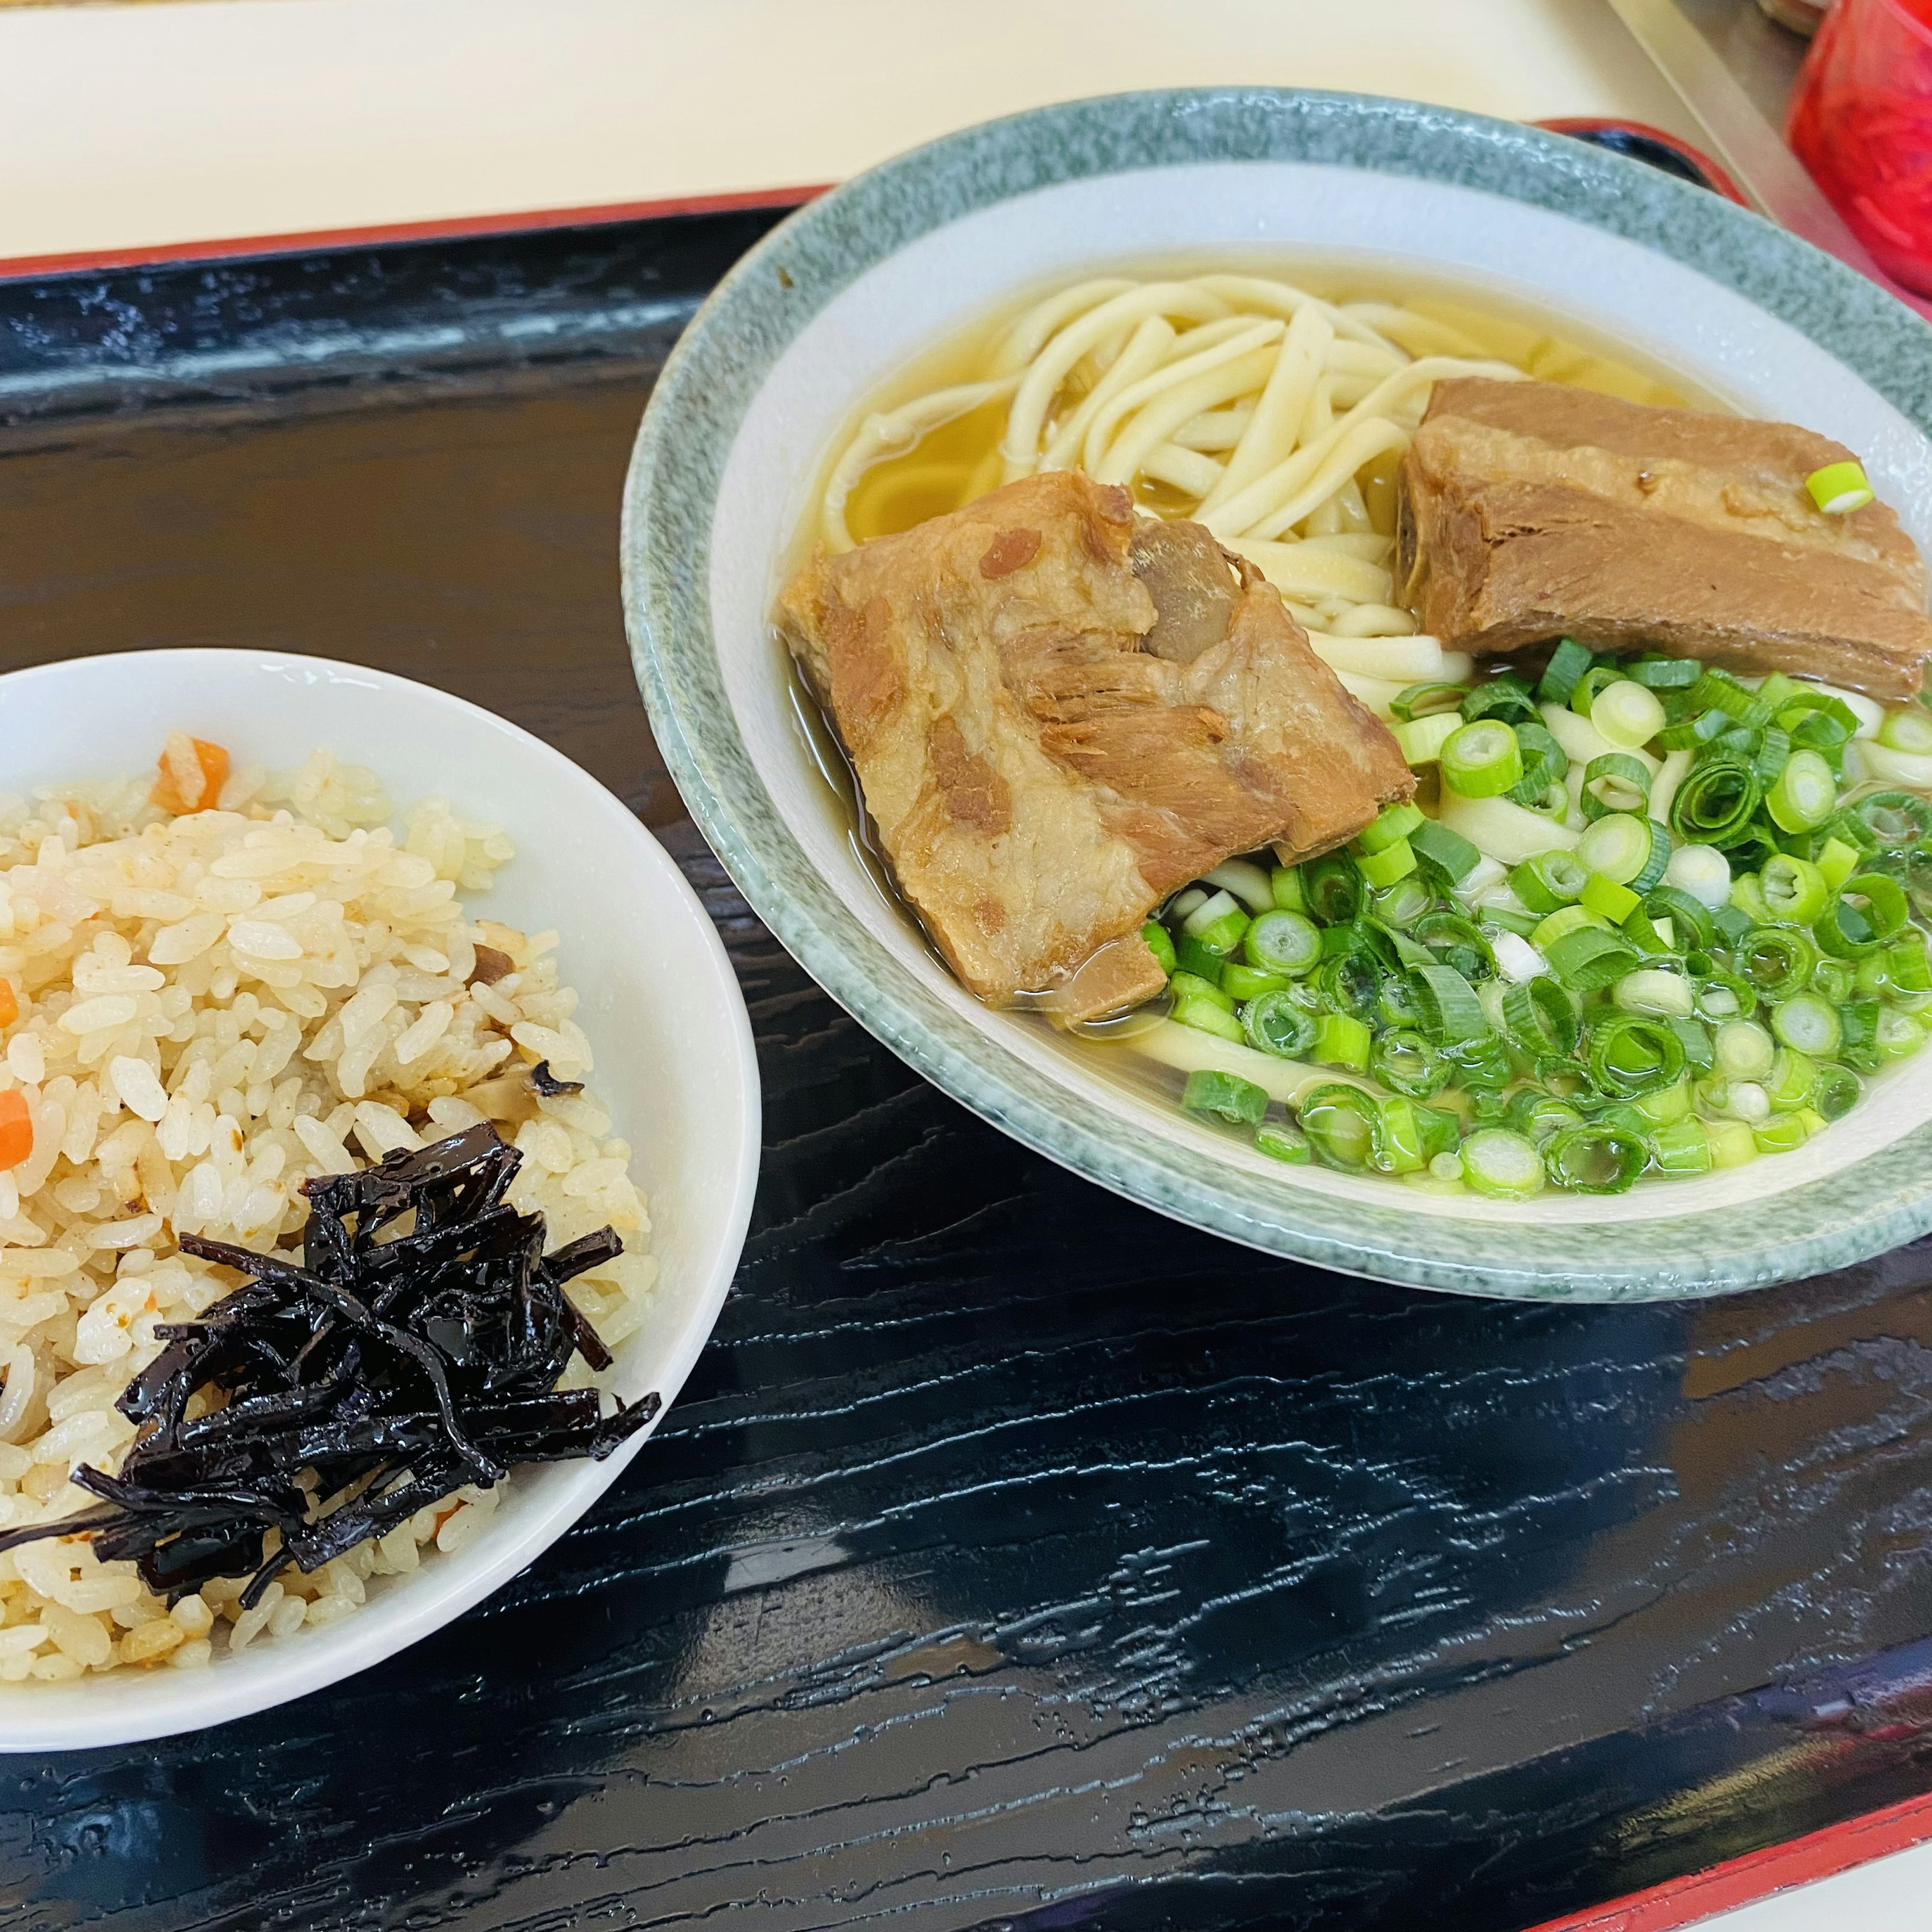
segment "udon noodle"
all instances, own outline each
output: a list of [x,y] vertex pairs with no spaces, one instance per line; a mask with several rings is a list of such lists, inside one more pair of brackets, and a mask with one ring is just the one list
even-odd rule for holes
[[1126,485],[1149,511],[1198,521],[1262,571],[1350,690],[1384,717],[1390,698],[1414,682],[1467,677],[1471,662],[1420,634],[1393,579],[1397,469],[1437,381],[1447,376],[1553,375],[1552,359],[1648,400],[1657,386],[1526,328],[1514,359],[1504,359],[1452,321],[1382,300],[1331,301],[1268,275],[1227,272],[1143,280],[1121,276],[1092,278],[1036,301],[998,332],[977,361],[982,379],[932,388],[863,418],[835,460],[821,496],[818,536],[827,550],[846,551],[857,541],[849,515],[862,484],[880,466],[916,457],[933,434],[968,418],[998,418],[984,450],[951,478],[915,474],[955,507],[1006,482],[1044,470],[1079,468],[1102,482]]

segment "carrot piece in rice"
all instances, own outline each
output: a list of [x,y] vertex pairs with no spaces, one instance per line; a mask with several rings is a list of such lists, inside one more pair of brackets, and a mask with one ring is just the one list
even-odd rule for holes
[[32,1153],[34,1138],[32,1121],[24,1096],[16,1090],[0,1093],[0,1171],[10,1170],[23,1163]]
[[150,796],[152,803],[175,814],[214,808],[230,772],[230,755],[223,746],[171,732],[158,764],[159,777]]

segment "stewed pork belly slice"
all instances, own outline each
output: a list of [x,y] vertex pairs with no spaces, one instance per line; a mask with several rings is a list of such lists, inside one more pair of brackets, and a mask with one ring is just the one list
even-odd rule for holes
[[1342,687],[1257,572],[1225,556],[1204,530],[1136,518],[1126,492],[1060,471],[1020,480],[948,515],[809,564],[782,593],[779,627],[842,737],[898,886],[962,982],[989,1005],[1048,992],[1071,1018],[1121,1009],[1160,991],[1164,976],[1138,934],[1148,914],[1175,889],[1230,856],[1277,842],[1299,857],[1331,849],[1370,824],[1384,802],[1409,796],[1414,781],[1390,734]]
[[1422,626],[1450,649],[1507,653],[1567,634],[1601,651],[1652,646],[1740,670],[1814,676],[1896,700],[1916,693],[1932,641],[1923,560],[1890,509],[1875,502],[1846,515],[1822,513],[1807,493],[1806,478],[1852,453],[1832,440],[1792,425],[1636,404],[1556,384],[1464,379],[1439,382],[1403,465],[1403,512],[1397,576],[1418,601]]

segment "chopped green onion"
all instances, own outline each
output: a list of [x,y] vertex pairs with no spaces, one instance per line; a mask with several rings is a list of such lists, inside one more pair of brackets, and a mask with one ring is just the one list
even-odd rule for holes
[[1443,1085],[1443,1065],[1438,1054],[1421,1034],[1411,1028],[1388,1030],[1377,1036],[1371,1054],[1368,1071],[1382,1084],[1410,1098],[1426,1099]]
[[1545,1183],[1544,1162],[1535,1144],[1526,1137],[1504,1128],[1490,1127],[1478,1130],[1462,1140],[1460,1148],[1465,1181],[1473,1190],[1490,1198],[1506,1200],[1523,1200],[1540,1191]]
[[1772,715],[1771,706],[1721,669],[1706,668],[1688,696],[1688,709],[1700,711],[1712,706],[1722,710],[1737,724],[1756,728],[1768,722]]
[[1822,958],[1813,971],[1810,990],[1835,1006],[1842,1005],[1852,994],[1855,978],[1851,968],[1840,961]]
[[1308,1052],[1317,1037],[1316,1016],[1287,991],[1270,991],[1246,1002],[1239,1017],[1246,1042],[1258,1051],[1282,1058],[1298,1059]]
[[1298,976],[1312,970],[1323,954],[1321,932],[1304,914],[1284,910],[1263,914],[1250,925],[1244,938],[1244,951],[1249,964],[1264,970]]
[[1711,1035],[1697,1020],[1672,1016],[1669,1022],[1685,1048],[1687,1068],[1700,1072],[1708,1070],[1714,1062],[1714,1051]]
[[[1834,958],[1851,958],[1898,936],[1912,914],[1902,886],[1880,872],[1861,872],[1846,880],[1836,904],[1818,924],[1818,941]],[[1825,938],[1828,930],[1845,941],[1844,950]]]
[[[1711,911],[1694,894],[1668,882],[1653,889],[1642,902],[1644,912],[1653,920],[1669,919],[1675,928],[1679,950],[1707,950],[1715,934]],[[1672,864],[1679,854],[1672,853]]]
[[1714,1041],[1714,1065],[1718,1072],[1727,1080],[1761,1082],[1770,1075],[1778,1048],[1769,1031],[1754,1021],[1742,1019],[1726,1023],[1718,1028]]
[[1708,1113],[1754,1124],[1768,1117],[1771,1109],[1768,1095],[1761,1084],[1748,1081],[1728,1082],[1720,1078],[1700,1082],[1697,1089],[1697,1104]]
[[1771,1008],[1770,1022],[1772,1032],[1781,1043],[1793,1050],[1819,1059],[1828,1058],[1838,1052],[1844,1034],[1839,1010],[1814,993],[1802,992],[1778,1001]]
[[1791,1111],[1803,1106],[1810,1097],[1819,1081],[1818,1064],[1804,1052],[1781,1046],[1774,1055],[1765,1085],[1774,1111]]
[[1204,1000],[1232,1014],[1234,1010],[1234,998],[1223,989],[1218,980],[1210,980],[1181,968],[1170,976],[1169,991],[1176,1000]]
[[1418,1172],[1426,1165],[1429,1156],[1424,1148],[1424,1130],[1416,1107],[1407,1098],[1397,1096],[1382,1102],[1377,1109],[1370,1162],[1376,1171],[1394,1175]]
[[1629,752],[1612,752],[1592,759],[1586,767],[1581,802],[1586,819],[1594,820],[1610,812],[1643,814],[1648,802],[1651,781],[1650,769]]
[[1561,907],[1543,919],[1533,929],[1531,937],[1533,945],[1546,955],[1552,944],[1567,934],[1586,927],[1604,928],[1606,922],[1600,916],[1579,904]]
[[1684,690],[1696,684],[1702,674],[1702,666],[1694,660],[1650,656],[1624,664],[1625,676],[1652,690]]
[[1733,878],[1731,896],[1732,904],[1747,916],[1753,927],[1766,926],[1774,923],[1773,914],[1756,873],[1744,872]]
[[1785,734],[1774,728],[1766,728],[1753,754],[1753,769],[1760,784],[1768,792],[1774,787],[1786,766],[1790,754],[1790,743]]
[[1450,1045],[1478,1038],[1490,1030],[1480,1003],[1468,981],[1450,965],[1435,964],[1412,968],[1408,978],[1424,1032],[1436,1045]]
[[1929,956],[1924,934],[1915,929],[1902,935],[1886,950],[1886,964],[1892,985],[1900,992],[1909,994],[1932,992],[1932,954]]
[[1439,762],[1444,783],[1468,798],[1488,798],[1506,793],[1523,777],[1522,755],[1514,729],[1499,718],[1485,718],[1464,725],[1442,748]]
[[1411,846],[1418,856],[1436,868],[1453,886],[1460,884],[1476,868],[1482,856],[1478,848],[1468,839],[1447,826],[1430,820],[1409,835]]
[[1141,936],[1164,973],[1171,976],[1176,970],[1178,962],[1173,942],[1166,928],[1156,920],[1150,920],[1142,926]]
[[1549,1178],[1556,1186],[1577,1192],[1600,1195],[1616,1194],[1628,1191],[1642,1173],[1648,1160],[1648,1150],[1642,1137],[1627,1130],[1598,1122],[1556,1135],[1544,1149],[1544,1160]]
[[1664,751],[1696,751],[1714,740],[1732,724],[1729,713],[1712,706],[1667,726],[1656,736],[1655,744]]
[[1808,983],[1818,960],[1817,950],[1804,933],[1782,928],[1766,927],[1752,931],[1736,949],[1736,962],[1741,975],[1756,994],[1773,1002],[1798,992]]
[[1630,972],[1616,982],[1612,992],[1613,1004],[1621,1010],[1649,1017],[1690,1018],[1694,1007],[1694,994],[1689,981],[1680,974],[1652,968]]
[[1224,956],[1232,952],[1240,943],[1250,923],[1248,915],[1238,907],[1232,908],[1202,930],[1189,934],[1198,945]]
[[1760,1151],[1750,1126],[1742,1121],[1725,1120],[1706,1122],[1705,1129],[1714,1168],[1724,1169],[1742,1166],[1756,1159]]
[[1508,987],[1503,993],[1501,1007],[1503,1025],[1508,1035],[1524,1052],[1538,1058],[1547,1055],[1568,1055],[1574,1050],[1580,1035],[1580,1020],[1574,998],[1555,979],[1546,976]]
[[1213,892],[1189,912],[1183,921],[1183,932],[1188,937],[1202,938],[1209,929],[1228,915],[1239,912],[1239,905],[1232,894],[1222,890]]
[[1543,950],[1559,978],[1574,992],[1589,992],[1610,984],[1635,967],[1638,956],[1634,948],[1620,934],[1589,926],[1568,932]]
[[1328,1013],[1320,1016],[1309,1058],[1317,1064],[1343,1067],[1358,1072],[1366,1070],[1372,1042],[1372,1030],[1360,1020],[1345,1013]]
[[1371,855],[1396,845],[1425,822],[1426,814],[1412,802],[1405,802],[1384,807],[1375,820],[1358,836],[1354,842],[1358,852]]
[[1306,910],[1299,868],[1296,867],[1277,867],[1271,872],[1270,882],[1274,903],[1276,909],[1300,913]]
[[1286,1124],[1264,1122],[1256,1128],[1253,1142],[1257,1150],[1273,1159],[1288,1164],[1306,1165],[1312,1159],[1312,1150],[1306,1135]]
[[1659,1128],[1652,1138],[1653,1158],[1660,1172],[1669,1177],[1684,1177],[1709,1172],[1714,1162],[1710,1136],[1704,1123],[1688,1118]]
[[1535,855],[1517,865],[1509,874],[1510,887],[1530,911],[1546,915],[1579,898],[1589,874],[1573,853],[1558,850]]
[[1407,838],[1398,838],[1394,842],[1373,853],[1358,853],[1355,862],[1364,878],[1374,888],[1384,889],[1414,872],[1418,862]]
[[1880,1060],[1892,1060],[1908,1058],[1920,1051],[1926,1043],[1926,1032],[1910,1015],[1891,1008],[1881,1010],[1876,1022],[1876,1049]]
[[1687,894],[1713,913],[1729,902],[1732,874],[1730,863],[1722,852],[1708,844],[1694,844],[1678,846],[1671,854],[1664,872],[1664,884]]
[[1207,1032],[1234,1043],[1244,1043],[1245,1036],[1240,1022],[1220,1006],[1204,998],[1176,998],[1170,1016],[1178,1024]]
[[1765,807],[1772,820],[1784,832],[1795,832],[1808,830],[1825,824],[1837,806],[1837,781],[1826,758],[1819,751],[1802,748],[1791,752],[1765,798]]
[[1886,747],[1917,756],[1932,755],[1932,719],[1922,708],[1889,712],[1879,733],[1879,742]]
[[1593,1023],[1588,1036],[1588,1066],[1599,1091],[1626,1100],[1671,1084],[1684,1072],[1687,1060],[1683,1044],[1673,1029],[1655,1020],[1630,1013],[1613,1011]]
[[1370,910],[1375,919],[1389,928],[1407,927],[1433,908],[1436,902],[1436,892],[1420,872],[1411,874],[1389,888],[1374,894]]
[[1620,926],[1642,904],[1639,894],[1599,872],[1589,873],[1578,902],[1586,909]]
[[1576,848],[1578,859],[1588,871],[1600,873],[1616,883],[1628,885],[1641,896],[1661,880],[1671,851],[1670,834],[1653,821],[1632,814],[1618,813],[1600,818],[1583,831]]
[[1873,1071],[1878,1064],[1877,1042],[1878,1022],[1882,1008],[1876,1000],[1854,999],[1844,1003],[1838,1010],[1843,1035],[1838,1052],[1846,1064],[1861,1071]]
[[1793,1151],[1809,1138],[1809,1130],[1802,1119],[1796,1113],[1772,1113],[1752,1129],[1760,1152],[1768,1154]]
[[1758,874],[1759,890],[1773,920],[1788,925],[1809,926],[1822,916],[1832,896],[1821,871],[1815,863],[1782,852],[1768,860]]
[[1862,465],[1854,459],[1826,464],[1806,478],[1806,488],[1817,509],[1827,514],[1847,514],[1872,502],[1876,496]]
[[1878,844],[1892,848],[1916,846],[1932,835],[1932,805],[1922,797],[1903,790],[1892,790],[1874,793],[1858,801],[1851,808],[1858,820],[1867,827]]
[[1223,968],[1220,982],[1222,992],[1237,1004],[1256,999],[1265,994],[1286,989],[1290,982],[1286,975],[1231,961]]
[[1360,915],[1364,884],[1352,862],[1343,855],[1332,853],[1306,862],[1301,868],[1303,890],[1307,913],[1325,926],[1345,926],[1351,923]]
[[1589,720],[1596,700],[1603,692],[1624,680],[1622,673],[1612,664],[1597,664],[1583,674],[1570,694],[1568,701],[1568,709],[1576,716]]
[[1586,714],[1591,723],[1604,739],[1620,749],[1628,750],[1645,744],[1664,728],[1666,722],[1664,705],[1649,688],[1629,677],[1606,685],[1597,695]]
[[1856,872],[1862,858],[1858,848],[1835,836],[1828,838],[1818,851],[1816,861],[1830,891],[1837,892]]
[[1492,976],[1495,970],[1494,952],[1480,929],[1468,919],[1455,913],[1434,912],[1417,921],[1412,930],[1414,938],[1431,949],[1443,962],[1468,980]]
[[1445,745],[1462,729],[1463,722],[1459,712],[1453,710],[1433,713],[1395,725],[1394,734],[1406,764],[1413,768],[1437,762]]
[[1202,945],[1198,940],[1184,935],[1174,944],[1178,970],[1193,974],[1218,987],[1225,962],[1222,956]]
[[1670,805],[1670,828],[1673,835],[1686,842],[1708,844],[1721,848],[1736,844],[1748,836],[1751,822],[1762,800],[1762,786],[1751,764],[1733,754],[1714,750],[1706,753],[1686,775]]
[[1304,1096],[1298,1111],[1298,1124],[1317,1158],[1326,1165],[1349,1171],[1366,1171],[1375,1150],[1378,1109],[1372,1096],[1354,1087],[1334,1082],[1314,1088]]
[[1460,709],[1466,722],[1494,717],[1513,725],[1536,716],[1534,696],[1528,685],[1514,671],[1506,671],[1466,690]]
[[1331,1010],[1369,1021],[1377,1012],[1382,975],[1378,962],[1372,952],[1358,947],[1347,952],[1331,954],[1318,971],[1314,982],[1318,999]]
[[1681,1077],[1675,1082],[1636,1097],[1629,1103],[1646,1124],[1646,1131],[1666,1126],[1689,1117],[1693,1105],[1691,1084],[1688,1077]]
[[1399,722],[1405,723],[1447,712],[1460,716],[1460,707],[1467,691],[1462,684],[1438,681],[1413,684],[1400,692],[1389,704],[1390,713]]
[[1843,1066],[1828,1066],[1821,1069],[1809,1103],[1827,1122],[1842,1118],[1856,1105],[1862,1095],[1862,1084],[1856,1073]]
[[1190,1112],[1209,1114],[1234,1124],[1252,1125],[1259,1122],[1265,1113],[1270,1098],[1264,1088],[1238,1076],[1211,1070],[1198,1070],[1189,1074],[1181,1104]]
[[1571,638],[1562,639],[1550,658],[1536,690],[1540,700],[1567,706],[1580,679],[1591,669],[1594,657],[1589,649]]
[[1511,1129],[1532,1140],[1539,1148],[1556,1133],[1585,1124],[1582,1116],[1573,1105],[1556,1095],[1526,1087],[1510,1097],[1504,1115]]

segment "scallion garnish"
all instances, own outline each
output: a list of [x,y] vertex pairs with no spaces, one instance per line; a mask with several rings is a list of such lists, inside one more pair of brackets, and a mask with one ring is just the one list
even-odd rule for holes
[[1438,760],[1444,783],[1466,797],[1480,800],[1508,793],[1523,777],[1523,762],[1515,730],[1500,718],[1484,718],[1461,727],[1442,746]]
[[1873,501],[1876,495],[1862,465],[1856,460],[1846,460],[1823,466],[1806,477],[1806,489],[1818,510],[1828,515],[1849,514]]

